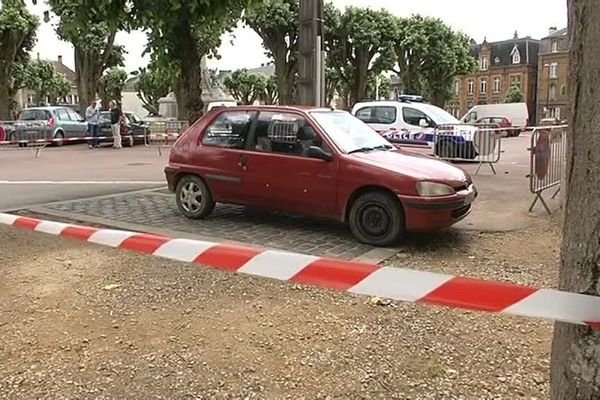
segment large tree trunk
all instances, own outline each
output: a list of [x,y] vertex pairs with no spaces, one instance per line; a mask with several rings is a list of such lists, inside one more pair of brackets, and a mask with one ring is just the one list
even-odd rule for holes
[[[600,198],[600,100],[597,90],[600,86],[600,23],[600,9],[594,0],[568,0],[570,42],[569,95],[571,111],[569,121],[566,187],[566,202],[564,220],[564,232],[560,276],[560,289],[592,295],[600,295],[600,218],[598,202]],[[564,323],[556,323],[552,352],[551,381],[551,397],[556,400],[587,399],[600,399],[600,330]]]
[[0,120],[12,120],[11,109],[11,98],[9,86],[9,81],[8,76],[5,72],[6,68],[0,65]]
[[[79,111],[84,112],[87,107],[96,96],[97,92],[97,87],[99,76],[97,76],[97,69],[98,57],[92,56],[76,46],[74,50],[75,54],[76,81],[79,100]],[[110,99],[103,99],[103,106],[106,107]]]
[[288,105],[295,104],[295,78],[297,66],[296,62],[290,63],[288,60],[288,50],[287,45],[284,40],[271,47],[274,48],[273,55],[275,66],[275,72],[279,96],[279,103],[282,105]]

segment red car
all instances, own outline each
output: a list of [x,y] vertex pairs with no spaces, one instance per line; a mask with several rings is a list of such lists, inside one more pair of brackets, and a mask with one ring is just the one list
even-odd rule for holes
[[179,211],[188,218],[199,219],[209,215],[217,202],[239,204],[276,211],[296,213],[348,223],[357,239],[364,243],[379,246],[387,246],[398,242],[407,231],[428,231],[448,227],[467,216],[477,193],[470,177],[465,171],[442,161],[398,150],[368,126],[347,112],[312,108],[264,106],[247,106],[210,111],[183,134],[173,146],[165,172],[170,190],[175,192]]
[[508,128],[508,129],[500,131],[504,136],[515,137],[519,136],[521,132],[521,128],[513,126],[512,122],[506,117],[499,116],[497,117],[487,117],[478,119],[475,123],[475,125],[482,125],[485,127],[504,128]]

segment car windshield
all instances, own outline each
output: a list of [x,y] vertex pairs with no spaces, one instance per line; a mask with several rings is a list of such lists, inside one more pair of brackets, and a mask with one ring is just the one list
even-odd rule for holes
[[310,114],[338,147],[345,153],[349,153],[361,150],[387,149],[392,148],[391,144],[366,124],[349,113],[344,111],[313,111]]
[[24,121],[28,121],[43,120],[47,119],[48,116],[46,111],[45,110],[33,109],[26,109],[21,112],[19,116],[19,120]]
[[450,114],[444,110],[435,106],[427,104],[422,105],[423,110],[435,123],[439,125],[454,124],[460,124],[460,121]]

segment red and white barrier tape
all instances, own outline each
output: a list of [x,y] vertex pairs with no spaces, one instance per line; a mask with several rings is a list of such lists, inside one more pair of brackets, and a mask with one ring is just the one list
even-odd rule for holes
[[482,280],[393,267],[383,267],[370,264],[277,251],[184,239],[174,239],[164,236],[74,225],[0,213],[0,224],[77,239],[96,244],[135,251],[178,261],[189,262],[222,270],[301,284],[311,285],[358,294],[426,304],[557,320],[600,328],[600,297],[571,293],[549,289],[538,289],[514,284]]

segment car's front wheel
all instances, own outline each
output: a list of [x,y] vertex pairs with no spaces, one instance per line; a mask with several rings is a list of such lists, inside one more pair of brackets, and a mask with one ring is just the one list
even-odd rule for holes
[[58,147],[63,146],[64,142],[64,135],[63,133],[59,131],[54,136],[53,145]]
[[400,202],[390,194],[382,191],[372,191],[360,195],[352,204],[349,216],[349,221],[350,227],[354,235],[360,242],[371,245],[384,247],[392,245],[396,243],[401,239],[405,232],[405,227],[404,214]]
[[202,179],[194,175],[187,175],[181,178],[176,188],[176,199],[177,205],[181,213],[186,217],[192,219],[202,219],[209,215],[214,209],[215,203],[208,187]]
[[134,145],[134,139],[133,135],[127,134],[122,138],[122,143],[123,147],[133,147]]

